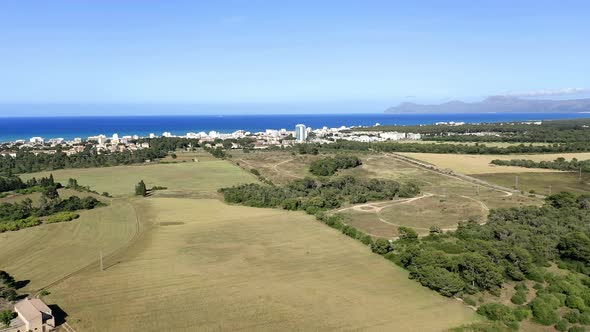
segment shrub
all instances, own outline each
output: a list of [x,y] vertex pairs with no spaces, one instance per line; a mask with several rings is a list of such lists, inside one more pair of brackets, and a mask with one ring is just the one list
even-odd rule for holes
[[51,223],[64,222],[70,221],[78,218],[80,216],[76,213],[67,211],[65,212],[60,212],[46,218],[45,221],[46,223],[51,224]]
[[501,321],[506,322],[515,321],[516,319],[514,315],[512,310],[507,306],[499,303],[488,303],[483,305],[478,308],[477,313],[484,316],[489,319],[495,321]]
[[573,326],[567,331],[570,332],[584,332],[587,330],[584,327],[580,326]]
[[476,302],[474,299],[468,296],[464,296],[463,299],[464,303],[465,303],[471,306],[476,306],[477,303]]
[[518,291],[511,297],[511,302],[515,304],[520,305],[524,304],[526,301],[526,295],[524,292]]
[[562,332],[566,332],[568,329],[569,324],[568,323],[566,320],[562,319],[555,325],[555,329]]
[[360,239],[362,243],[369,246],[373,244],[372,236],[365,234]]
[[0,323],[3,323],[5,327],[8,327],[9,326],[11,321],[16,315],[10,310],[3,310],[5,311],[0,311]]
[[531,311],[529,308],[520,306],[522,307],[515,308],[513,312],[513,313],[517,321],[522,321],[529,318],[531,315]]
[[577,309],[583,312],[587,309],[586,305],[581,297],[576,295],[568,295],[565,302],[566,306],[572,309]]
[[451,297],[465,288],[465,283],[457,274],[450,272],[444,268],[428,266],[424,266],[416,270],[414,274],[416,278],[421,284],[434,290],[445,296]]
[[401,239],[412,240],[416,240],[418,239],[418,235],[416,231],[413,229],[408,227],[400,226],[399,228],[398,226],[399,238]]
[[391,244],[388,239],[378,238],[371,246],[371,250],[375,253],[382,255],[384,255],[392,251],[393,249],[392,245]]
[[531,307],[534,320],[540,324],[545,325],[553,325],[559,321],[559,317],[555,311],[556,307],[551,303],[549,303],[537,297],[531,303]]
[[580,314],[577,310],[573,310],[566,313],[563,317],[570,323],[574,324],[580,322]]

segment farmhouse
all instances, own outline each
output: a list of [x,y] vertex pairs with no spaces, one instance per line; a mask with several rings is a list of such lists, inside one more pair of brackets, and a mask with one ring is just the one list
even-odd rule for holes
[[14,310],[17,314],[16,318],[12,320],[8,328],[0,331],[3,332],[23,332],[27,331],[38,332],[45,332],[54,330],[55,326],[55,320],[51,310],[41,299],[29,299],[27,298],[15,304]]

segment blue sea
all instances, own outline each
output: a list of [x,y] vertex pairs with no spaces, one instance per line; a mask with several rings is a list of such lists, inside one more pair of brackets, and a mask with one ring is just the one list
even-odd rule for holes
[[264,115],[238,115],[216,116],[211,115],[189,116],[108,116],[92,117],[88,116],[78,117],[18,117],[0,118],[0,142],[13,141],[38,136],[48,139],[53,138],[59,138],[72,139],[79,136],[83,138],[100,134],[111,135],[115,133],[121,135],[134,135],[147,136],[150,132],[159,135],[166,131],[176,135],[183,135],[189,132],[209,131],[213,130],[224,133],[228,133],[241,129],[253,132],[285,128],[292,131],[297,123],[301,123],[313,128],[323,127],[356,126],[366,126],[378,123],[382,125],[406,125],[429,124],[453,121],[457,122],[478,123],[490,122],[585,118],[590,117],[589,113],[497,113],[475,114],[392,114],[376,113],[374,114],[312,114]]

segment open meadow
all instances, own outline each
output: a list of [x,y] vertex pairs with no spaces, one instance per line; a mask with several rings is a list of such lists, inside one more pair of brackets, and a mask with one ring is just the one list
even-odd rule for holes
[[218,188],[240,183],[248,183],[256,181],[255,177],[245,172],[235,170],[234,166],[223,160],[208,159],[197,162],[157,163],[144,165],[122,166],[103,168],[90,168],[59,170],[48,172],[25,174],[21,175],[24,180],[34,177],[38,177],[53,175],[56,181],[67,183],[68,178],[76,178],[80,185],[87,186],[100,193],[107,192],[114,196],[128,196],[133,195],[135,186],[140,180],[144,180],[148,188],[155,186],[163,186],[168,188],[172,191],[201,192],[215,192]]
[[148,198],[137,201],[140,220],[145,224],[145,230],[129,249],[106,262],[107,270],[100,272],[97,265],[82,272],[51,288],[50,302],[58,303],[68,314],[69,325],[80,331],[160,331],[165,330],[190,331],[198,327],[201,331],[220,330],[386,330],[439,331],[476,320],[477,315],[461,303],[441,296],[407,278],[407,272],[371,252],[367,247],[316,221],[310,216],[300,213],[226,205],[216,200]]
[[437,226],[448,230],[456,228],[458,223],[474,217],[484,220],[489,210],[495,208],[512,207],[540,204],[541,200],[472,183],[452,175],[442,174],[398,159],[391,155],[383,154],[365,156],[362,160],[364,164],[357,168],[344,170],[339,173],[368,178],[383,178],[401,181],[417,181],[421,186],[421,196],[404,202],[395,201],[380,203],[369,203],[342,209],[338,212],[345,216],[347,223],[374,236],[390,238],[398,235],[397,228],[401,226],[413,227],[418,233],[426,234],[431,226]]
[[22,291],[29,293],[36,291],[82,268],[90,263],[98,260],[101,251],[106,256],[122,247],[131,240],[136,232],[137,225],[134,208],[128,200],[113,200],[108,206],[87,210],[79,211],[80,217],[72,221],[41,225],[16,231],[0,233],[0,270],[9,271],[18,280],[30,280]]
[[527,193],[531,191],[543,195],[564,191],[568,191],[576,193],[584,193],[590,191],[590,175],[582,174],[581,180],[577,172],[558,171],[550,169],[528,168],[512,166],[499,166],[490,164],[491,160],[498,159],[506,160],[517,159],[524,159],[536,161],[551,161],[561,157],[570,160],[574,158],[581,160],[590,160],[590,153],[535,154],[531,155],[459,155],[416,153],[400,153],[403,155],[435,165],[441,168],[448,169],[509,188],[514,188]]
[[266,178],[277,184],[283,184],[292,180],[308,176],[313,177],[309,170],[309,164],[314,160],[321,158],[321,156],[307,155],[293,155],[287,151],[257,151],[246,153],[239,151],[231,151],[232,161],[237,165],[248,171],[255,169],[261,173]]
[[580,160],[586,160],[590,159],[590,153],[569,153],[547,154],[530,154],[496,155],[479,155],[457,154],[416,153],[399,153],[399,154],[438,166],[440,168],[452,170],[456,172],[466,174],[509,173],[532,172],[540,173],[555,172],[555,170],[545,169],[516,167],[514,166],[500,166],[489,164],[494,159],[506,160],[517,159],[524,159],[536,161],[552,161],[560,157],[570,160],[573,158]]
[[[394,201],[390,202],[361,204],[361,208],[351,207],[337,210],[346,218],[348,224],[376,237],[390,238],[397,236],[397,227],[402,226],[414,227],[421,234],[427,233],[430,226],[438,226],[444,229],[454,229],[459,222],[475,217],[485,219],[488,209],[540,204],[541,200],[472,183],[454,176],[437,172],[400,160],[393,155],[383,154],[351,153],[360,157],[363,164],[359,167],[339,171],[338,175],[350,175],[360,178],[373,178],[388,179],[404,182],[413,181],[420,184],[422,193],[429,195],[429,197],[400,204]],[[238,163],[247,170],[256,169],[265,177],[276,183],[285,183],[294,179],[309,176],[313,177],[308,170],[310,161],[320,157],[307,155],[293,155],[288,152],[278,151],[256,152],[248,153],[233,153],[233,161]]]

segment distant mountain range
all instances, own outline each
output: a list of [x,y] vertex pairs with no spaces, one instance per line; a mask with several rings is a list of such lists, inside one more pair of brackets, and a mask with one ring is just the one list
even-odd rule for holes
[[562,100],[535,100],[504,96],[492,96],[480,102],[469,103],[460,101],[452,101],[436,105],[428,105],[405,102],[395,107],[388,108],[384,113],[482,113],[501,112],[524,113],[539,113],[543,112],[550,113],[563,113],[590,112],[590,98],[584,99]]

